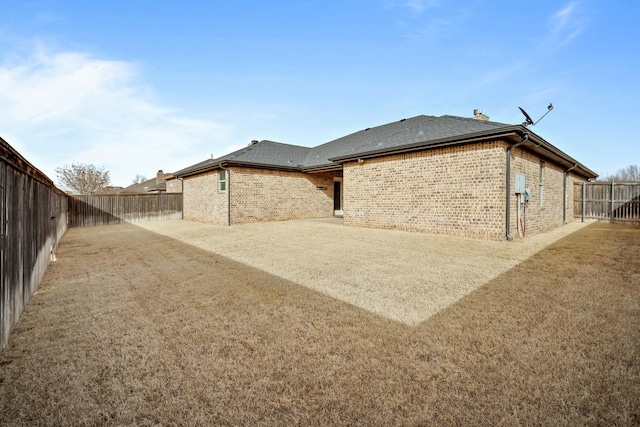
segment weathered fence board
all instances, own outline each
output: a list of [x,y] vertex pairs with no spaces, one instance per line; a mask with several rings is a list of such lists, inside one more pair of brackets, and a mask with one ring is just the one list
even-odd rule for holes
[[55,187],[49,179],[27,161],[5,141],[0,137],[0,350],[7,344],[10,333],[27,303],[38,287],[59,241],[67,228],[67,196]]
[[170,193],[168,194],[115,195],[74,196],[69,198],[69,227],[82,227],[161,220],[182,219],[182,193]]
[[640,222],[640,183],[636,182],[632,183],[598,182],[589,182],[585,183],[575,183],[574,188],[574,217],[584,220],[606,220],[612,222]]

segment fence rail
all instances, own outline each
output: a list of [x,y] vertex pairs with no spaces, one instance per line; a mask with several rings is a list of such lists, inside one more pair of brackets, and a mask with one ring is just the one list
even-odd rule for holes
[[10,333],[16,324],[24,308],[38,287],[59,242],[67,228],[67,195],[57,189],[45,175],[33,166],[0,137],[0,352],[8,342]]
[[589,182],[585,183],[575,183],[574,188],[574,217],[584,220],[588,219],[605,220],[612,222],[640,222],[640,182],[626,183],[604,182]]
[[74,196],[69,198],[69,227],[83,227],[124,223],[174,219],[182,219],[182,193],[177,193],[163,194],[117,195]]

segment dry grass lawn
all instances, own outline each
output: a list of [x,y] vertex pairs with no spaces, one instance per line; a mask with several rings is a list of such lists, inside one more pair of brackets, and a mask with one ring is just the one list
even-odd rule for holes
[[138,225],[152,232],[162,234],[277,276],[377,314],[414,326],[488,282],[555,241],[585,226],[580,223],[572,223],[547,233],[509,243],[467,239],[451,236],[351,227],[343,227],[341,219],[322,219],[248,224],[233,227],[219,226],[182,221],[149,222]]
[[[0,425],[599,425],[640,425],[640,228],[597,224],[581,227],[574,225],[546,237],[516,242],[485,242],[408,233],[385,232],[336,226],[331,223],[297,221],[277,224],[289,238],[259,226],[223,228],[176,222],[163,229],[162,223],[140,227],[128,225],[68,230],[39,291],[34,295],[0,358]],[[335,230],[333,238],[318,242],[312,230]]]

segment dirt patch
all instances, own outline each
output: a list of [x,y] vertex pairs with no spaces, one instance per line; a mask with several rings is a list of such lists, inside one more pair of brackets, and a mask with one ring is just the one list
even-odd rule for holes
[[[413,326],[397,321],[255,267],[131,225],[69,230],[38,293],[33,297],[0,358],[0,424],[5,425],[412,425],[421,424],[509,425],[520,424],[573,425],[634,425],[640,422],[640,229],[593,223],[536,252],[522,253],[522,261]],[[464,265],[472,252],[463,252],[474,241],[460,240],[460,263]],[[380,249],[389,244],[391,237],[378,239]],[[273,240],[273,253],[284,244]],[[299,251],[314,247],[307,242]]]

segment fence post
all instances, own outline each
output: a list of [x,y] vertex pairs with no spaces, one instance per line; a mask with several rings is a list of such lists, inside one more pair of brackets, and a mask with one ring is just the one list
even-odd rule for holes
[[611,220],[610,218],[611,223],[614,223],[615,222],[614,217],[615,205],[614,186],[614,182],[611,182]]
[[582,182],[582,220],[583,224],[585,220],[586,200],[586,182]]

